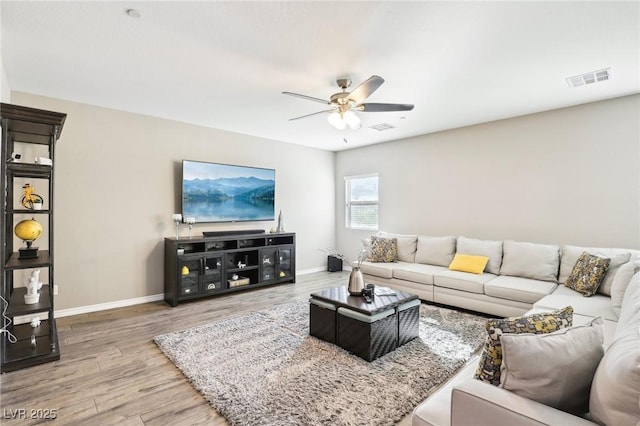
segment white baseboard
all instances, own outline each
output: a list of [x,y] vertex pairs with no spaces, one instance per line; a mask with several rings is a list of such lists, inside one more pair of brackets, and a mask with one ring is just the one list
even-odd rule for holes
[[311,268],[299,271],[296,271],[296,275],[306,275],[318,272],[322,272],[327,270],[327,267],[325,266],[319,266],[321,267]]
[[[59,310],[55,310],[55,318],[59,318],[63,317],[83,314],[111,309],[125,307],[140,304],[160,301],[164,299],[164,294],[156,294],[153,295],[117,301],[79,307]],[[295,272],[298,275],[306,275],[318,272],[326,271],[326,266],[321,266],[319,267],[307,269]],[[26,323],[30,321],[30,317],[28,320],[25,318]]]
[[92,305],[83,306],[75,308],[64,309],[55,311],[55,317],[57,318],[88,313],[129,306],[146,303],[160,301],[164,299],[164,293],[129,299]]

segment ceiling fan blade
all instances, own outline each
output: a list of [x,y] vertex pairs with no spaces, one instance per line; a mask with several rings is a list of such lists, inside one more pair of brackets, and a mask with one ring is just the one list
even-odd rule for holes
[[384,83],[384,79],[381,76],[374,75],[365,81],[353,90],[349,94],[348,98],[358,104],[362,102],[367,98]]
[[324,104],[330,105],[331,103],[330,101],[304,95],[291,92],[282,92],[282,94],[288,95],[308,100]]
[[308,117],[315,115],[324,113],[333,112],[337,111],[337,109],[329,109],[331,110],[326,110],[320,111],[313,113],[297,117],[289,119],[288,121],[292,121]]
[[409,111],[414,108],[414,104],[400,104],[378,103],[366,103],[364,104],[358,105],[356,109],[365,112],[382,112],[405,111]]

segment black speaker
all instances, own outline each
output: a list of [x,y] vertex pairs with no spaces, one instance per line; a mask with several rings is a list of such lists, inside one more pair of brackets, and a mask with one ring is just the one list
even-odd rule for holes
[[331,272],[342,271],[343,269],[343,263],[342,259],[339,258],[334,256],[329,255],[328,258],[327,265],[328,263],[328,271]]

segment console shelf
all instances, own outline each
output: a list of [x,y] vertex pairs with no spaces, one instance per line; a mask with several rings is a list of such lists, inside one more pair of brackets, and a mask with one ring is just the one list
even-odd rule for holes
[[180,302],[276,284],[295,283],[295,233],[263,234],[239,234],[235,232],[231,234],[190,238],[165,238],[165,301],[170,305],[176,307]]

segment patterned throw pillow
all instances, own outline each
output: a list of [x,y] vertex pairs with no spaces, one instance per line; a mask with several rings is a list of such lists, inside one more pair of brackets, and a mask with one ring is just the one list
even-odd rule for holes
[[373,236],[371,238],[371,244],[369,260],[372,262],[393,262],[397,261],[397,238],[384,238]]
[[592,255],[587,252],[583,252],[576,263],[570,275],[565,282],[565,286],[574,290],[588,297],[595,294],[603,279],[609,266],[611,259]]
[[497,386],[500,384],[500,369],[502,361],[502,351],[501,338],[502,334],[509,333],[513,334],[528,333],[539,334],[550,333],[568,327],[572,326],[573,316],[573,308],[569,306],[560,310],[546,313],[538,313],[520,317],[514,317],[502,319],[489,319],[486,325],[487,333],[488,333],[475,376],[475,378]]

